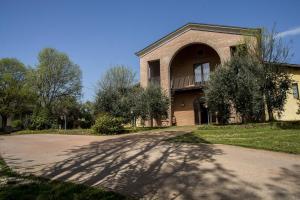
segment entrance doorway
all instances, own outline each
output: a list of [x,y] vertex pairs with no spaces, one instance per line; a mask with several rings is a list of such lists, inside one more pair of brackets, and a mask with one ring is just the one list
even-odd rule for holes
[[193,105],[194,109],[194,114],[195,124],[197,125],[204,124],[208,124],[209,122],[209,112],[207,106],[205,104],[205,100],[202,96],[202,98],[197,97],[194,101]]

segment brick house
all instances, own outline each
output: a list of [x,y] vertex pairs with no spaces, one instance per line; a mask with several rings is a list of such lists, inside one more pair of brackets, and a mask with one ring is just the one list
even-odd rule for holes
[[[231,58],[232,53],[238,45],[242,44],[246,36],[248,41],[258,43],[255,35],[260,34],[261,29],[203,24],[189,23],[153,43],[136,53],[140,60],[140,83],[142,87],[146,87],[150,82],[160,84],[163,90],[167,92],[171,100],[169,112],[169,117],[166,123],[169,125],[187,125],[216,123],[217,121],[215,114],[210,112],[205,102],[203,89],[209,78],[209,74],[220,64]],[[289,94],[286,110],[280,119],[285,120],[300,120],[300,115],[296,115],[298,92],[298,84],[300,81],[300,65],[285,65],[293,75],[295,82],[293,85],[293,93]],[[235,122],[239,121],[238,116],[233,113],[230,120],[231,122]]]

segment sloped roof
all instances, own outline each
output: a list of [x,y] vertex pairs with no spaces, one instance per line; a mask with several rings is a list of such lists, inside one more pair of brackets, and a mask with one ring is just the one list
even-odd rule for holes
[[183,26],[165,36],[160,39],[149,45],[143,49],[135,53],[135,55],[140,56],[158,46],[162,44],[172,38],[180,34],[189,30],[195,30],[213,32],[225,33],[243,35],[253,35],[258,33],[262,33],[260,28],[250,28],[231,26],[218,25],[208,24],[192,23],[188,23]]

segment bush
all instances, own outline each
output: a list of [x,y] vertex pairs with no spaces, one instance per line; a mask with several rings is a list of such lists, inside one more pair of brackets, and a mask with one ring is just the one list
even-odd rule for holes
[[22,128],[23,126],[23,124],[21,120],[16,120],[12,121],[12,127],[15,128]]
[[39,110],[35,110],[31,118],[31,122],[29,128],[35,130],[40,130],[44,129],[57,128],[57,121],[54,116],[52,116],[48,110],[44,108],[43,108]]
[[96,119],[95,124],[92,128],[95,133],[104,134],[108,134],[108,135],[121,133],[124,129],[123,124],[123,119],[114,117],[108,114],[103,114]]

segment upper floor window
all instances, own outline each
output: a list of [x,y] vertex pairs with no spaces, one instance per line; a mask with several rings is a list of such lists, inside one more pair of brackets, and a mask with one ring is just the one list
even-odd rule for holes
[[196,83],[200,83],[205,82],[209,80],[210,70],[210,64],[208,63],[203,63],[199,64],[195,64],[194,67],[194,71],[195,81]]
[[293,83],[292,86],[293,94],[294,98],[299,99],[299,92],[298,87],[298,83]]
[[148,64],[149,68],[148,66],[148,78],[149,82],[151,82],[153,84],[158,84],[159,86],[160,82],[160,62],[159,60],[155,60],[153,61],[149,61]]

